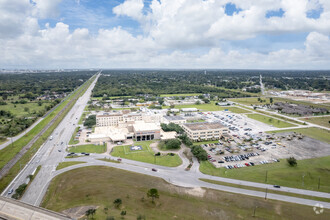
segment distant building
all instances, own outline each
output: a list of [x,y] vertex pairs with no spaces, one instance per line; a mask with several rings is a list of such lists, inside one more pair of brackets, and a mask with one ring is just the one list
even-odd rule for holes
[[112,113],[114,114],[109,114],[97,115],[96,118],[96,126],[118,126],[121,124],[130,123],[128,122],[142,121],[143,119],[141,114],[132,113],[128,114],[116,113]]
[[227,134],[228,131],[226,127],[219,123],[215,122],[210,123],[208,122],[204,122],[200,123],[186,123],[182,125],[182,127],[186,133],[189,138],[195,141],[200,140],[205,140],[220,139],[223,134]]
[[182,124],[183,124],[187,122],[186,119],[182,118],[184,117],[178,116],[164,116],[164,123],[167,124],[172,123],[181,125]]

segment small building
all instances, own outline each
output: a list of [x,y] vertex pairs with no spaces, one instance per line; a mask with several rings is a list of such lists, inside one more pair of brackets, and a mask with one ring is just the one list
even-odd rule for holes
[[195,112],[199,110],[196,108],[181,108],[181,111],[184,112]]
[[221,124],[217,122],[203,122],[199,123],[186,123],[182,125],[182,127],[186,133],[189,138],[194,141],[201,140],[206,140],[219,139],[221,138],[223,134],[227,134],[228,130],[227,127],[226,127]]
[[185,123],[187,122],[186,119],[182,118],[184,117],[178,116],[164,116],[164,123],[167,124],[172,123],[180,125]]

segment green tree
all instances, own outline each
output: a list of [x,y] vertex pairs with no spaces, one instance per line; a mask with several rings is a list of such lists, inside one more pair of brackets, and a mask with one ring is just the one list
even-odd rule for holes
[[273,101],[273,98],[271,96],[270,98],[270,102],[272,105]]
[[114,200],[113,204],[114,204],[116,208],[119,208],[121,206],[122,202],[123,201],[119,198],[118,198]]
[[91,216],[92,220],[95,213],[96,213],[96,209],[88,209],[85,213],[85,214],[87,217],[88,219],[89,217],[90,216]]
[[157,198],[159,198],[158,190],[156,188],[152,188],[148,190],[147,195],[147,196],[152,198],[152,202],[154,203],[154,199]]
[[96,125],[96,115],[91,115],[85,120],[84,125],[84,126],[88,126],[86,127],[91,128],[95,125]]
[[122,212],[120,213],[123,219],[124,217],[127,213],[127,212],[123,210],[124,211],[120,211]]
[[291,166],[292,167],[297,166],[297,160],[293,157],[289,157],[287,160],[287,161],[290,167]]

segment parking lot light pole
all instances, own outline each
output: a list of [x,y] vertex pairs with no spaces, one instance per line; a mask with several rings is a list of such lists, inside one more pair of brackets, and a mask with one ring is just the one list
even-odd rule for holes
[[265,183],[267,183],[268,173],[267,169],[266,171],[265,178]]
[[320,175],[319,177],[318,186],[318,191],[320,188]]
[[265,195],[265,201],[267,198],[267,194],[268,188],[266,188]]

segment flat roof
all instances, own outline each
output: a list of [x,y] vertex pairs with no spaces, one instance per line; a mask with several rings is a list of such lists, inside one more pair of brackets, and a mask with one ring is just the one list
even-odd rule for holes
[[181,108],[181,111],[187,112],[188,111],[196,111],[199,109],[195,108]]
[[223,127],[226,127],[221,124],[217,122],[201,122],[199,123],[185,123],[184,126],[185,126],[191,130],[211,130],[225,128]]
[[113,114],[105,114],[95,116],[97,117],[107,117],[118,116],[122,116],[124,115],[119,113],[115,113]]
[[166,119],[171,121],[178,120],[185,120],[183,117],[179,116],[164,116],[165,119],[166,117]]
[[135,123],[134,125],[133,123],[134,130],[137,131],[147,131],[156,130],[160,130],[160,127],[158,126],[154,123]]

